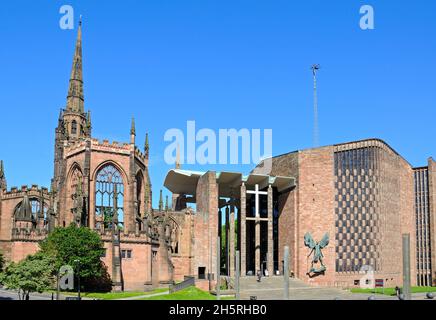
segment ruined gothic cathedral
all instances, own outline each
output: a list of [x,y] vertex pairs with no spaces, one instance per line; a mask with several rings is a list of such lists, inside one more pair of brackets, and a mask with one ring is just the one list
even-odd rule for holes
[[[415,168],[381,139],[370,139],[292,152],[265,160],[270,161],[271,169],[264,173],[266,165],[262,162],[248,176],[235,172],[196,171],[182,170],[178,164],[166,176],[164,185],[173,194],[171,203],[164,204],[161,193],[158,209],[152,209],[151,185],[148,169],[149,147],[147,135],[143,150],[136,146],[136,131],[133,119],[129,143],[108,142],[92,138],[91,114],[84,109],[82,66],[82,35],[79,27],[69,85],[66,107],[61,111],[55,133],[54,174],[50,191],[35,185],[8,189],[3,162],[0,167],[0,248],[8,261],[18,261],[38,250],[38,244],[53,228],[74,225],[90,227],[101,235],[106,251],[102,258],[110,273],[114,290],[141,290],[162,286],[193,277],[197,286],[208,291],[215,288],[218,274],[229,279],[235,276],[238,257],[241,276],[249,276],[261,272],[268,276],[281,276],[284,272],[284,246],[290,248],[289,272],[292,276],[314,285],[356,287],[381,278],[387,288],[402,284],[403,274],[402,235],[409,234],[412,283],[420,286],[434,285],[436,277],[436,162],[429,158],[427,166]],[[322,251],[321,259],[314,259],[313,250],[317,244]],[[369,269],[373,274],[373,279],[363,276]]]
[[133,118],[129,143],[108,142],[92,138],[91,113],[85,111],[82,69],[82,37],[80,24],[78,32],[68,91],[66,106],[60,113],[57,127],[55,131],[54,172],[50,192],[45,188],[36,186],[7,189],[3,166],[0,172],[0,249],[10,261],[18,261],[37,251],[39,242],[55,227],[65,227],[73,223],[79,226],[86,226],[98,232],[105,243],[106,253],[102,258],[111,275],[115,289],[143,289],[148,286],[173,282],[172,266],[168,253],[174,231],[167,228],[173,228],[173,223],[166,218],[164,213],[151,213],[151,186],[148,170],[149,147],[147,136],[144,149],[139,149],[135,143],[135,126]]

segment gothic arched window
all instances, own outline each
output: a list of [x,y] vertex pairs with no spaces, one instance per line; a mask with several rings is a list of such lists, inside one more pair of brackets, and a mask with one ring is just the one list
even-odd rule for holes
[[[41,203],[39,199],[37,198],[30,198],[29,200],[31,211],[33,221],[37,221],[38,218],[41,213]],[[43,213],[44,217],[44,228],[48,222],[47,211],[48,213],[48,206],[45,202],[44,205]],[[16,207],[14,213],[15,216],[17,216],[23,203],[24,202],[20,202]]]
[[76,134],[77,132],[77,123],[74,119],[72,122],[71,131],[72,134]]
[[113,165],[109,164],[100,169],[97,174],[96,179],[95,204],[95,213],[97,218],[104,223],[104,228],[111,228],[114,216],[115,212],[118,220],[118,224],[119,228],[123,228],[124,222],[124,186],[122,176],[121,174]]

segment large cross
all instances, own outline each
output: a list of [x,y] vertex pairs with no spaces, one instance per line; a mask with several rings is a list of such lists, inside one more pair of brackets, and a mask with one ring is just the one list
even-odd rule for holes
[[[255,214],[256,220],[259,220],[260,218],[259,205],[259,201],[260,195],[268,195],[268,192],[264,191],[259,191],[259,185],[257,184],[255,185],[255,189],[254,191],[250,190],[247,190],[247,193],[250,194],[254,194],[255,196]],[[247,219],[249,219],[248,217]]]
[[254,234],[255,242],[255,272],[259,271],[261,270],[260,251],[260,225],[261,221],[266,221],[266,222],[270,219],[266,218],[260,218],[260,212],[259,208],[260,206],[259,199],[261,195],[265,195],[268,196],[268,192],[264,191],[259,191],[259,186],[257,183],[255,186],[255,190],[246,190],[247,194],[254,194],[255,196],[255,217],[246,217],[246,221],[247,220],[255,221],[255,236]]

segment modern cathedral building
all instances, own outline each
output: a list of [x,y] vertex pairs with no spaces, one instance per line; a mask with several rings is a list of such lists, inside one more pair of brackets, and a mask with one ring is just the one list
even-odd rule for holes
[[[79,27],[66,105],[60,113],[55,135],[54,173],[50,190],[34,185],[8,189],[2,161],[0,168],[0,248],[8,261],[18,261],[38,251],[38,242],[56,227],[65,227],[71,224],[88,227],[100,234],[107,252],[102,258],[112,278],[114,290],[139,290],[167,285],[182,280],[187,276],[194,277],[198,287],[211,290],[215,288],[218,269],[221,276],[234,277],[236,268],[236,257],[239,253],[241,276],[249,276],[261,271],[270,277],[284,273],[283,250],[286,245],[290,250],[290,275],[314,285],[352,287],[366,283],[368,272],[373,272],[373,279],[383,279],[387,287],[402,285],[402,233],[411,236],[412,284],[422,286],[435,285],[436,273],[436,163],[430,158],[426,167],[414,168],[387,144],[377,138],[288,153],[271,159],[272,171],[262,175],[257,169],[248,175],[232,172],[202,172],[182,170],[179,164],[166,175],[165,186],[173,194],[171,206],[160,197],[158,209],[152,207],[152,189],[148,170],[149,146],[147,136],[143,150],[137,147],[134,120],[131,125],[130,140],[127,144],[93,139],[90,112],[85,112],[83,90],[81,25]],[[218,267],[217,256],[218,249],[222,258]]]

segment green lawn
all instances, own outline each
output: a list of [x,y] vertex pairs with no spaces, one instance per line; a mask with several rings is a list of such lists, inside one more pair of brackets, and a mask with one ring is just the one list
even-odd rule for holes
[[[370,289],[364,289],[356,288],[351,290],[352,293],[372,293],[389,295],[391,296],[396,295],[395,288],[384,288],[384,293],[382,288]],[[436,292],[436,287],[412,287],[411,290],[412,293],[419,293]]]
[[[192,286],[185,289],[171,294],[165,295],[156,296],[148,298],[144,298],[140,300],[216,300],[216,296],[213,295],[207,292],[201,290],[195,287]],[[224,297],[223,300],[228,300],[233,299],[232,297],[228,298],[229,297]]]
[[[111,300],[127,298],[140,296],[164,292],[169,290],[166,288],[161,288],[146,292],[119,292],[97,293],[82,292],[80,297],[87,298],[100,299],[107,300]],[[77,292],[61,292],[62,295],[69,296],[77,296]]]

